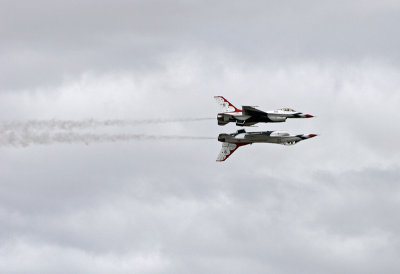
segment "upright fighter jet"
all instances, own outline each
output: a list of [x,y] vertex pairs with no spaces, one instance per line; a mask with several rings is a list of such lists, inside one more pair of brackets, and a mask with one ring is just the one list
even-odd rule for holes
[[275,122],[285,122],[287,118],[309,118],[314,117],[309,114],[305,114],[301,113],[289,108],[284,108],[266,112],[259,110],[254,107],[250,106],[242,106],[242,110],[238,109],[222,96],[213,96],[222,109],[223,112],[219,113],[217,117],[218,125],[225,125],[231,122],[236,122],[236,126],[251,126],[258,123],[262,122],[266,123]]
[[229,134],[219,134],[218,141],[222,142],[222,148],[218,156],[217,161],[225,161],[238,147],[250,144],[257,143],[272,143],[284,145],[293,145],[301,141],[317,136],[316,134],[308,134],[290,135],[289,133],[282,131],[274,131],[252,132],[246,132],[243,128],[235,133]]

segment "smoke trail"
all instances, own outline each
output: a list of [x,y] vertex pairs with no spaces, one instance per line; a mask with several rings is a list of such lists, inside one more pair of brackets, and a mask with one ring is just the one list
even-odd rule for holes
[[112,120],[97,120],[93,119],[79,120],[33,120],[22,122],[17,121],[9,122],[4,122],[0,123],[0,133],[5,132],[12,130],[20,130],[24,131],[33,130],[39,130],[58,129],[63,130],[84,129],[102,127],[121,126],[133,126],[147,124],[161,124],[165,123],[188,122],[192,122],[210,120],[216,118],[182,118],[180,119],[152,119],[130,120],[120,120],[116,119]]
[[47,132],[36,134],[27,131],[20,133],[11,131],[0,135],[0,146],[25,147],[36,144],[44,145],[48,145],[56,143],[64,143],[68,144],[77,143],[89,144],[93,143],[116,142],[124,141],[126,142],[136,140],[205,140],[216,139],[213,137],[185,136],[177,135],[157,135],[135,134],[101,134],[83,133],[85,134],[70,132],[62,132],[51,134]]

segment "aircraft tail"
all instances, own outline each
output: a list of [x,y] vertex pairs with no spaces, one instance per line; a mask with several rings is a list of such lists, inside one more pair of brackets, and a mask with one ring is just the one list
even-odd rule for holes
[[234,151],[241,146],[247,145],[251,143],[232,143],[224,142],[223,141],[221,150],[218,156],[216,161],[220,162],[225,161],[228,157],[232,155]]
[[223,113],[234,112],[242,112],[242,110],[238,109],[222,96],[214,96],[215,99],[218,104],[221,108]]

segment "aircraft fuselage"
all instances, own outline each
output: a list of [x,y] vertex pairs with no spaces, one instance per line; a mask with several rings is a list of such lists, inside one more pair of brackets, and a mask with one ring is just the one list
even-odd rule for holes
[[230,134],[223,133],[218,135],[218,141],[223,142],[233,143],[240,144],[263,143],[271,143],[287,145],[292,145],[303,140],[317,136],[314,134],[308,134],[290,135],[289,133],[281,131],[273,131],[251,132],[246,132],[243,130],[239,130],[238,132]]

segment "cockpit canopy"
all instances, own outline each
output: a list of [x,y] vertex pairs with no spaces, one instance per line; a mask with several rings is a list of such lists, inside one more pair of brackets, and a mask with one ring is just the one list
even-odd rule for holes
[[281,108],[281,110],[291,112],[296,112],[296,111],[290,108]]

